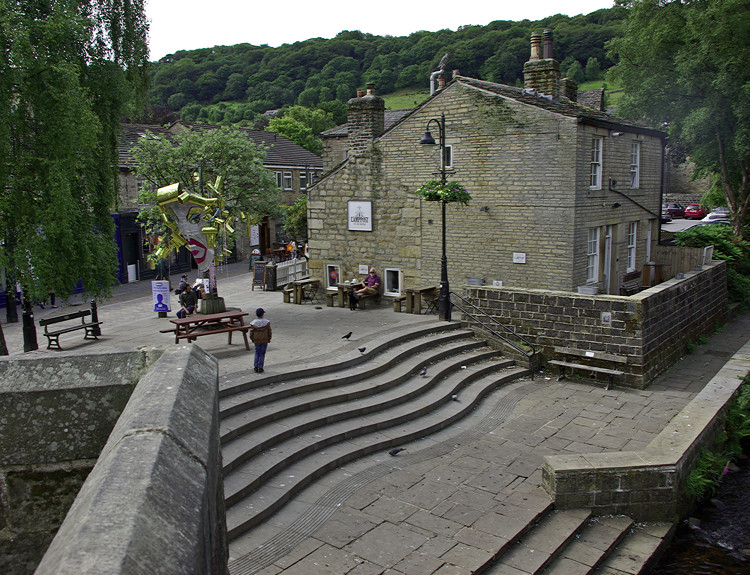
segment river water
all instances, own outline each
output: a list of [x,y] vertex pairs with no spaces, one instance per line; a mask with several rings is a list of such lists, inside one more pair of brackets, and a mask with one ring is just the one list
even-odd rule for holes
[[748,458],[739,462],[740,470],[725,475],[713,500],[698,507],[691,516],[700,520],[700,527],[689,527],[687,521],[682,522],[670,547],[650,575],[750,575],[750,466]]

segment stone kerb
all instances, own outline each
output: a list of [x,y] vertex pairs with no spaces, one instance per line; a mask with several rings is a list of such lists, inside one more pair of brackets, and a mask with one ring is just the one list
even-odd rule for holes
[[224,512],[218,413],[218,366],[216,360],[194,345],[166,351],[139,382],[96,463],[37,570],[36,574],[127,574],[158,573],[169,574],[200,573],[225,574],[228,554]]
[[596,515],[613,514],[626,514],[639,521],[675,521],[688,511],[692,502],[684,490],[685,481],[695,465],[701,449],[711,446],[717,433],[722,429],[725,413],[744,376],[750,371],[750,344],[746,344],[707,385],[665,428],[644,450],[635,452],[601,453],[545,456],[542,485],[553,499],[557,509],[590,508]]

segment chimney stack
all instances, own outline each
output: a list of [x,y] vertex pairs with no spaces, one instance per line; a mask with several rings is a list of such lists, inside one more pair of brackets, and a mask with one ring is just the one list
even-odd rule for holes
[[533,32],[531,36],[531,57],[524,65],[524,88],[550,96],[557,101],[560,97],[560,65],[552,56],[552,30],[544,30],[544,58],[540,58],[542,35],[538,32]]
[[368,84],[366,94],[360,95],[361,91],[358,91],[358,96],[349,100],[347,106],[349,156],[359,156],[366,152],[369,148],[372,141],[382,135],[384,128],[384,118],[385,104],[383,99],[376,95],[373,84]]

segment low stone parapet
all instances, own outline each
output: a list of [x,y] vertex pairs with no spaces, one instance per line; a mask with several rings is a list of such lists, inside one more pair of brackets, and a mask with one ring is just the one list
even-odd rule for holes
[[675,521],[690,509],[692,502],[684,488],[688,475],[694,467],[702,449],[711,447],[716,436],[723,426],[725,413],[744,376],[750,371],[750,342],[738,352],[685,408],[675,416],[660,434],[642,451],[547,456],[544,463],[542,485],[552,498],[557,509],[590,508],[596,515],[617,514],[627,515],[639,521]]

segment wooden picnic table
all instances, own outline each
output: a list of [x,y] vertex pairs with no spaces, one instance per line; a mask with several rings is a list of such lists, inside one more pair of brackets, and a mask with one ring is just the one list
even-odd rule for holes
[[337,283],[336,286],[338,290],[338,296],[337,298],[339,307],[349,307],[349,298],[348,293],[354,289],[360,289],[364,284],[360,281],[356,281],[354,282],[349,282]]
[[250,315],[246,312],[236,310],[210,314],[196,314],[181,318],[169,319],[175,325],[173,329],[159,330],[163,333],[175,333],[175,343],[179,343],[179,339],[186,339],[191,343],[201,336],[222,333],[228,333],[228,344],[232,344],[232,335],[234,331],[241,331],[244,339],[246,349],[250,350],[247,332],[252,326],[244,324],[244,317]]
[[311,286],[316,289],[320,283],[320,279],[306,278],[305,279],[297,280],[292,282],[294,291],[294,304],[301,304],[304,298],[304,292],[305,286]]
[[406,297],[406,313],[421,314],[422,295],[434,292],[437,288],[434,286],[422,286],[424,287],[412,288],[408,288],[404,290]]

